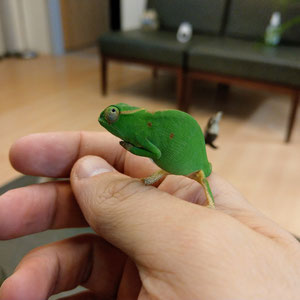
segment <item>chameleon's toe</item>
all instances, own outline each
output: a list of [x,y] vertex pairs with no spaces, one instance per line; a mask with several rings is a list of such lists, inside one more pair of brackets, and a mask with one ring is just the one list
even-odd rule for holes
[[150,176],[146,178],[143,178],[141,179],[144,184],[147,185],[152,185],[158,181],[163,177],[169,174],[167,172],[163,170],[160,170],[154,173]]
[[208,203],[206,206],[207,208],[214,209],[216,208],[214,203]]
[[155,181],[150,178],[152,177],[148,177],[146,178],[142,178],[141,181],[146,185],[151,185],[155,183]]

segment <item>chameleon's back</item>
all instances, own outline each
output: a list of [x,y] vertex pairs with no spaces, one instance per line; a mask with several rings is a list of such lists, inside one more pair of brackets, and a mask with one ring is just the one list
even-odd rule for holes
[[187,175],[202,169],[206,177],[210,175],[211,171],[211,165],[208,161],[206,152],[204,136],[200,127],[196,120],[188,114],[177,110],[169,110],[167,111],[159,111],[151,114],[152,122],[152,126],[150,133],[149,140],[154,142],[156,146],[160,149],[162,154],[160,159],[154,160],[156,164],[166,171],[173,174],[180,175]]

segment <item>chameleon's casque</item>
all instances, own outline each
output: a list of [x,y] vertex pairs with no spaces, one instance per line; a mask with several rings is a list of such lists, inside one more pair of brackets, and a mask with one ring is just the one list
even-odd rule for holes
[[202,170],[207,178],[211,172],[211,165],[208,161],[206,152],[204,136],[200,127],[195,119],[188,114],[181,111],[175,110],[156,111],[152,113],[138,107],[133,107],[124,103],[108,106],[100,115],[99,123],[114,135],[120,138],[124,141],[122,145],[131,152],[137,155],[149,157],[162,169],[172,174],[181,175],[188,175],[197,171]]

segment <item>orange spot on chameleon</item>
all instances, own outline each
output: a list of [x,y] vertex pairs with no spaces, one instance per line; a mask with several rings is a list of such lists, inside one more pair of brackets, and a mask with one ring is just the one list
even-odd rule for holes
[[147,123],[148,127],[152,127],[152,123],[150,122]]
[[174,137],[174,133],[171,133],[170,135],[170,139],[172,139]]

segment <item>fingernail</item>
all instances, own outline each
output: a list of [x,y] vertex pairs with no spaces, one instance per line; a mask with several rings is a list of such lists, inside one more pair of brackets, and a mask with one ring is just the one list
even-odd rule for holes
[[82,179],[91,177],[104,173],[108,172],[112,172],[114,170],[112,166],[110,165],[104,160],[98,157],[90,156],[84,158],[79,162],[79,166],[77,166],[76,173],[78,179]]

